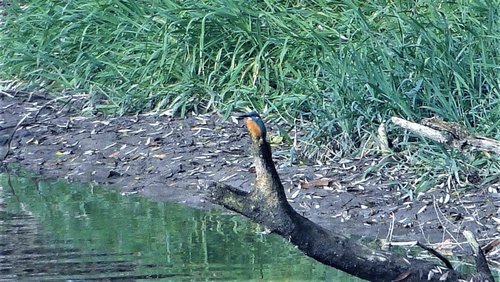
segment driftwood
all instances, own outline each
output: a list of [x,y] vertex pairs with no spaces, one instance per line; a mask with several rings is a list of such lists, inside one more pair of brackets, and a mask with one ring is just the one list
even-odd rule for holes
[[409,130],[420,136],[431,139],[437,142],[445,144],[461,150],[469,150],[469,149],[486,151],[495,153],[500,155],[500,142],[493,139],[475,135],[471,133],[462,125],[457,123],[444,121],[436,117],[424,119],[422,120],[421,124],[415,123],[396,117],[391,118],[392,123]]
[[[259,128],[251,121],[259,121],[260,126],[264,125],[258,117],[247,118],[247,127],[251,136],[251,152],[256,170],[256,180],[252,191],[248,192],[220,183],[215,183],[210,186],[211,192],[211,201],[243,215],[263,225],[273,232],[286,238],[307,255],[323,263],[358,277],[372,281],[456,281],[472,278],[460,272],[440,265],[394,253],[371,249],[347,237],[324,228],[295,212],[288,202],[282,185],[272,160],[271,148],[265,139],[265,128]],[[474,281],[489,281],[478,277],[490,277],[478,272]]]

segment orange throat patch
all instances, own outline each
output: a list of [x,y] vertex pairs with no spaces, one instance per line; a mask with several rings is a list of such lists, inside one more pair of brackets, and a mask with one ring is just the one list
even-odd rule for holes
[[254,139],[258,139],[261,138],[262,134],[261,130],[258,124],[250,118],[246,118],[245,122],[248,130],[250,134]]

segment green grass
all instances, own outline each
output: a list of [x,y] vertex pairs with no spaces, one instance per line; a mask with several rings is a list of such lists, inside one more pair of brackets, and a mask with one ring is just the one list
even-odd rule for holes
[[[304,155],[310,158],[321,158],[327,152],[344,155],[374,148],[374,134],[379,123],[393,115],[417,121],[424,117],[437,115],[448,121],[460,122],[478,134],[500,139],[500,0],[452,1],[340,1],[319,0],[315,1],[241,1],[219,0],[189,1],[150,0],[48,1],[35,0],[26,2],[11,1],[2,18],[0,41],[0,76],[4,79],[23,81],[30,87],[41,88],[57,95],[63,91],[89,93],[86,111],[99,111],[114,115],[144,111],[169,109],[180,116],[191,110],[202,111],[217,110],[227,116],[235,110],[257,109],[273,122],[284,122],[291,126],[295,124],[304,134],[300,144]],[[440,146],[429,144],[421,155],[439,154],[438,163],[456,173],[462,166],[451,166],[450,161],[458,157],[444,154]],[[492,159],[482,156],[461,156],[465,166],[485,159],[481,166],[492,167]],[[412,161],[436,167],[435,158],[424,161],[412,157]],[[492,171],[498,173],[498,164],[493,164]],[[410,142],[409,146],[423,146],[420,139],[418,145]]]

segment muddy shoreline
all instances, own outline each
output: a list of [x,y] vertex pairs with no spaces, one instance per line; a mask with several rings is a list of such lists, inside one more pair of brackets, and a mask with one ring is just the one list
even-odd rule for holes
[[[137,193],[157,201],[174,201],[198,208],[215,208],[204,196],[206,184],[213,181],[222,182],[244,189],[250,189],[254,178],[247,149],[249,141],[242,125],[227,121],[215,114],[198,115],[192,114],[183,119],[153,114],[146,114],[108,119],[80,115],[82,101],[76,97],[67,103],[53,102],[44,96],[10,92],[0,95],[0,157],[7,153],[7,142],[19,122],[24,119],[15,132],[6,159],[2,162],[9,168],[19,166],[45,178],[63,178],[73,181],[97,183],[116,190],[124,195]],[[371,240],[386,239],[397,242],[416,240],[439,247],[445,252],[457,253],[470,252],[460,232],[467,228],[483,243],[500,236],[500,227],[493,218],[500,218],[500,184],[496,183],[470,191],[455,193],[441,186],[417,197],[405,197],[418,177],[411,170],[400,169],[396,160],[384,159],[380,155],[359,159],[346,159],[330,164],[309,166],[289,165],[286,157],[287,148],[277,146],[274,150],[276,164],[291,204],[300,213],[327,228],[364,237]],[[388,162],[379,171],[367,173],[368,167],[381,161]],[[275,130],[271,123],[269,131]]]

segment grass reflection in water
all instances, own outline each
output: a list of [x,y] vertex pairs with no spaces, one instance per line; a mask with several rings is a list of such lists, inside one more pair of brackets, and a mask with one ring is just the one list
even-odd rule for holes
[[0,279],[34,279],[38,280],[55,279],[128,279],[133,280],[162,278],[166,280],[236,280],[319,281],[357,281],[351,276],[322,265],[303,255],[280,237],[273,235],[262,235],[260,226],[234,215],[225,215],[218,211],[206,211],[185,207],[178,204],[154,202],[144,198],[133,196],[125,197],[98,187],[59,181],[37,181],[32,177],[15,177],[0,173]]

